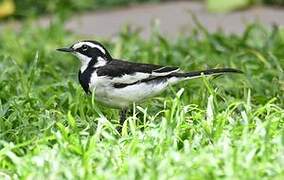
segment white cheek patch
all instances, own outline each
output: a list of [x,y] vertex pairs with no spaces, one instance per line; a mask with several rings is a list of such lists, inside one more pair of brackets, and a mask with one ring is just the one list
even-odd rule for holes
[[89,57],[84,55],[77,52],[75,52],[74,55],[80,60],[81,64],[81,68],[80,69],[82,74],[84,71],[85,71],[88,66],[88,65],[92,58]]
[[94,67],[100,67],[106,65],[107,61],[103,58],[102,57],[98,57],[97,59],[97,63],[95,63]]

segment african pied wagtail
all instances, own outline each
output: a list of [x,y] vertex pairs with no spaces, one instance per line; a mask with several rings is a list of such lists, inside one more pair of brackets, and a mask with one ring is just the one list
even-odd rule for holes
[[76,56],[81,62],[81,67],[79,73],[79,81],[85,92],[90,93],[94,91],[97,100],[107,106],[121,109],[120,114],[120,122],[122,125],[126,117],[126,115],[128,106],[135,102],[139,102],[159,94],[169,86],[182,81],[200,77],[203,75],[207,76],[210,75],[220,75],[226,73],[243,73],[239,70],[229,68],[213,69],[183,73],[178,67],[172,67],[149,64],[135,63],[112,58],[111,56],[104,46],[98,42],[94,41],[80,41],[67,48],[59,48],[58,51],[69,52]]

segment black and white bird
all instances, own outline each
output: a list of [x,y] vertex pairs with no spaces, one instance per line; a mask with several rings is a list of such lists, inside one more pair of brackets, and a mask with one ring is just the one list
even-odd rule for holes
[[230,68],[213,69],[189,72],[181,72],[178,67],[173,67],[150,64],[146,64],[130,62],[113,58],[103,45],[100,43],[95,41],[85,40],[76,43],[66,48],[59,48],[58,51],[68,52],[76,56],[81,62],[81,66],[78,77],[81,85],[86,93],[95,93],[96,100],[107,106],[120,109],[120,123],[121,125],[126,118],[127,109],[133,102],[140,102],[157,95],[170,86],[182,81],[209,75],[220,75],[226,73],[243,73],[239,70]]

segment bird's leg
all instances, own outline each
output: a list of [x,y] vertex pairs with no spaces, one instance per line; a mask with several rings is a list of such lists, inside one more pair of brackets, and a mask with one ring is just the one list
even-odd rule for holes
[[119,120],[120,125],[118,129],[119,133],[121,131],[123,124],[126,119],[126,117],[128,110],[127,108],[123,108],[125,109],[121,109],[119,113],[120,117],[120,122]]
[[123,124],[126,119],[126,117],[128,109],[126,108],[122,109],[120,111],[120,124],[123,125]]

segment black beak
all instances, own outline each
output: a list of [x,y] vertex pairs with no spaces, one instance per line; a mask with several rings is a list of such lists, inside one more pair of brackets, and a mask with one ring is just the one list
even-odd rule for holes
[[59,48],[55,50],[58,50],[56,51],[69,52],[73,52],[75,50],[71,48]]

